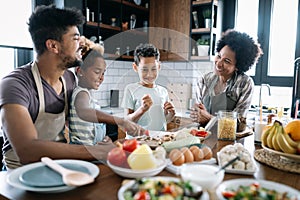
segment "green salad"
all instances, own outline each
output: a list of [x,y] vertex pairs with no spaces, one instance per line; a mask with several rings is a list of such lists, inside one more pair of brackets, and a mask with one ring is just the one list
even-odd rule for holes
[[178,182],[174,181],[170,181],[162,179],[163,180],[157,179],[150,179],[144,178],[146,179],[137,179],[132,187],[128,188],[124,193],[124,199],[127,200],[196,200],[200,198],[202,194],[202,190],[194,191],[194,187],[188,182],[180,181]]
[[286,192],[280,193],[282,192],[277,192],[276,190],[264,188],[265,187],[261,187],[259,183],[254,183],[248,186],[240,186],[236,189],[227,188],[226,190],[222,192],[222,194],[225,199],[232,200],[296,200],[297,198],[289,196],[290,195]]

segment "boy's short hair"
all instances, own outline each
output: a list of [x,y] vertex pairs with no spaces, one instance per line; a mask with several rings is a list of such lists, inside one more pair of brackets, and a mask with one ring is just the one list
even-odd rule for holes
[[139,65],[140,59],[140,57],[155,57],[156,60],[159,61],[160,55],[159,51],[153,44],[145,43],[146,44],[141,44],[137,46],[134,52],[134,61],[136,65]]
[[62,37],[68,30],[72,26],[78,26],[82,25],[85,21],[85,17],[82,15],[81,11],[75,8],[66,8],[62,9],[60,8],[56,8],[54,4],[47,6],[43,5],[37,6],[35,10],[31,15],[28,23],[29,27],[29,31],[37,53],[39,56],[45,52],[46,48],[45,42],[49,39],[56,40],[60,42],[62,41]]

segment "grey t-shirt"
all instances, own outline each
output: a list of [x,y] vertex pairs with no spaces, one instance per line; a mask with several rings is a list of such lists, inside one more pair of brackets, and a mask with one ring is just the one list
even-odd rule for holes
[[[25,106],[28,110],[32,119],[33,123],[34,123],[37,117],[39,109],[39,101],[38,97],[37,88],[31,70],[31,62],[25,65],[18,68],[2,79],[0,85],[0,109],[5,104],[19,104]],[[54,114],[61,113],[64,109],[65,105],[64,94],[64,89],[58,96],[52,87],[48,83],[42,79],[42,83],[44,91],[45,105],[45,112]],[[68,101],[69,105],[73,89],[76,87],[75,77],[74,74],[70,70],[66,70],[63,76],[66,82],[67,93]],[[3,151],[5,152],[11,148],[5,132],[3,131],[4,138]]]

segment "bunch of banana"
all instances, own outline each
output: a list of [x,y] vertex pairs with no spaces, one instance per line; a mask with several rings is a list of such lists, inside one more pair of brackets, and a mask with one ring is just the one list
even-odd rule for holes
[[263,145],[275,150],[284,152],[285,153],[295,154],[297,151],[298,142],[295,141],[290,138],[290,137],[285,131],[280,121],[275,120],[275,121],[271,127],[263,133],[261,138],[262,142]]

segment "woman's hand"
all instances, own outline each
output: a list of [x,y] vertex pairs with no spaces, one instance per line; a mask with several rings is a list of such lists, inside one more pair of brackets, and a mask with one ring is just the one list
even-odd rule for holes
[[205,107],[202,103],[198,104],[196,103],[192,110],[190,114],[190,116],[193,121],[194,122],[198,122],[200,124],[205,124],[203,125],[207,124],[212,117],[212,115],[207,111]]

